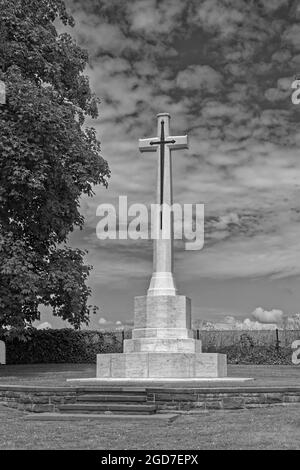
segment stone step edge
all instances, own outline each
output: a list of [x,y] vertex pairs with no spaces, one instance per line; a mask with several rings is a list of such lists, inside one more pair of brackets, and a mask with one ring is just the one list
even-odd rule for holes
[[85,409],[109,408],[112,409],[123,409],[126,411],[134,410],[141,411],[143,410],[148,411],[154,411],[157,409],[157,405],[153,404],[154,403],[148,404],[140,404],[134,405],[136,404],[116,403],[97,403],[93,404],[89,403],[76,403],[72,404],[62,404],[58,406],[60,410],[70,410],[74,409],[74,410],[82,408]]
[[85,420],[89,421],[102,420],[130,420],[128,419],[137,420],[143,420],[147,421],[151,420],[160,421],[164,420],[168,422],[172,422],[179,417],[179,414],[171,413],[147,414],[148,415],[136,414],[80,414],[73,413],[75,414],[51,413],[42,413],[40,414],[29,414],[24,416],[23,419],[27,421],[70,421]]
[[289,393],[296,392],[300,393],[300,386],[281,386],[275,387],[277,386],[251,387],[210,387],[167,387],[153,386],[146,389],[147,393],[162,393],[191,394],[220,394],[225,393],[232,394],[247,393],[245,394],[258,393]]
[[189,387],[166,387],[157,385],[134,388],[127,385],[123,387],[118,386],[114,387],[97,386],[93,385],[84,387],[80,386],[53,387],[18,385],[7,384],[7,385],[0,384],[0,392],[30,392],[34,393],[45,392],[63,392],[76,393],[79,397],[83,394],[108,392],[111,393],[123,393],[121,394],[132,393],[144,394],[151,393],[204,393],[202,394],[211,393],[265,393],[300,392],[300,386],[260,386],[238,387],[227,386],[225,387],[198,387],[193,384]]
[[107,395],[101,394],[83,394],[77,396],[77,401],[81,402],[85,401],[85,400],[89,402],[94,400],[96,401],[111,402],[117,402],[115,401],[119,400],[122,402],[126,402],[127,400],[130,404],[132,402],[143,403],[147,401],[147,396],[145,395],[138,395],[116,394],[111,394]]

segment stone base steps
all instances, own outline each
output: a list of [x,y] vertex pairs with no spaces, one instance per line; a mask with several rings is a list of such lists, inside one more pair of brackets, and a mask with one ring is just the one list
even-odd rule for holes
[[110,386],[51,387],[0,385],[0,402],[5,406],[34,414],[55,413],[80,415],[97,414],[102,415],[107,412],[111,415],[113,414],[150,416],[159,413],[170,413],[196,411],[247,409],[281,405],[298,404],[300,407],[300,386],[271,386],[265,387],[245,386],[201,387],[190,384],[169,386],[169,384],[151,386],[150,387]]
[[100,403],[89,404],[81,403],[61,405],[58,408],[59,412],[64,413],[70,413],[74,414],[77,413],[81,414],[94,413],[92,414],[107,412],[121,414],[145,414],[147,415],[156,413],[157,407],[156,405],[142,404],[115,403]]
[[[131,395],[138,396],[145,396],[146,391],[145,387],[126,386],[122,385],[120,386],[116,385],[106,386],[108,385],[90,384],[89,383],[84,385],[83,384],[74,386],[72,384],[71,390],[75,390],[77,394],[82,395],[82,394],[87,395],[93,394],[110,395],[122,395],[133,396]],[[70,391],[70,386],[68,388]]]
[[57,407],[57,411],[61,414],[101,414],[105,413],[121,415],[151,415],[156,413],[157,405],[152,403],[147,403],[147,397],[145,389],[134,390],[115,388],[89,388],[87,387],[77,391],[76,403],[61,404]]
[[79,395],[77,399],[77,402],[128,402],[139,403],[146,402],[147,398],[145,394],[141,395],[131,395],[123,394],[125,395],[111,393],[113,394],[96,394],[93,393],[89,394]]
[[153,403],[147,403],[147,397],[145,389],[141,390],[126,390],[110,388],[100,388],[96,389],[87,387],[77,391],[76,403],[59,404],[56,411],[62,414],[101,414],[106,413],[122,415],[151,415],[156,413],[157,405]]

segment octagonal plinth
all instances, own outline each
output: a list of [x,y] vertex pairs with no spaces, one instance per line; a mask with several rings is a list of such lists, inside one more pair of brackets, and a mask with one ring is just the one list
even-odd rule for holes
[[101,354],[97,355],[97,378],[134,378],[138,379],[149,378],[172,378],[176,379],[181,378],[208,378],[227,377],[227,372],[226,355],[211,353],[146,353]]

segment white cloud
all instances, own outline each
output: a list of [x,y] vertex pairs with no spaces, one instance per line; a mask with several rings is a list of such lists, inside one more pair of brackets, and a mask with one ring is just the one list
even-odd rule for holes
[[49,322],[45,321],[47,322],[44,322],[38,325],[37,328],[38,330],[51,329],[52,327],[52,326]]
[[277,325],[275,324],[264,324],[258,321],[252,321],[251,319],[247,318],[243,320],[238,319],[230,315],[225,317],[223,322],[205,322],[203,329],[225,330],[229,331],[236,330],[240,331],[243,330],[269,330],[276,329]]
[[137,31],[147,36],[151,36],[155,34],[160,36],[169,33],[173,28],[176,23],[176,17],[181,14],[185,6],[185,2],[175,2],[172,0],[165,0],[159,4],[154,0],[140,0],[133,2],[128,2],[128,12],[131,17],[131,23],[130,27],[132,31]]
[[268,311],[260,307],[257,307],[251,314],[253,318],[261,323],[266,323],[266,324],[270,323],[277,324],[282,322],[284,318],[284,314],[282,310],[276,309],[275,309]]
[[290,45],[292,45],[298,52],[300,49],[300,25],[298,24],[293,24],[287,28],[284,34],[282,39],[288,43]]
[[[238,319],[233,316],[226,316],[225,319],[225,323],[227,327],[228,325],[228,329],[237,330],[258,330],[269,329],[273,329],[277,328],[275,323],[266,325],[259,321],[254,321],[248,318],[247,318],[243,320]],[[226,327],[223,329],[227,329]]]
[[267,325],[257,321],[252,321],[252,320],[248,318],[241,322],[237,322],[236,325],[235,329],[244,330],[264,330],[264,329],[268,330],[272,329],[276,329],[276,324],[269,324]]
[[215,71],[212,67],[205,65],[202,66],[198,65],[193,65],[188,67],[184,70],[179,72],[177,76],[176,82],[179,87],[183,89],[192,90],[204,90],[210,92],[215,92],[221,87],[222,83],[222,78],[221,74]]
[[197,7],[196,12],[191,19],[191,21],[200,22],[201,26],[207,30],[215,32],[217,30],[223,37],[231,35],[236,32],[237,26],[239,24],[244,20],[244,13],[235,8],[232,8],[230,4],[225,6],[223,0],[205,0],[200,3],[197,3]]
[[291,94],[289,90],[287,91],[281,90],[277,88],[271,88],[267,90],[266,89],[265,95],[266,99],[272,102],[286,100],[290,94]]
[[[271,330],[287,328],[285,329],[300,330],[300,314],[297,314],[289,316],[282,316],[275,312],[281,312],[281,310],[264,311],[263,309],[257,308],[258,313],[256,321],[249,318],[241,319],[231,315],[225,315],[224,320],[214,322],[208,321],[202,321],[200,329],[209,330],[225,330],[232,331],[239,330],[237,331],[246,330]],[[255,318],[255,316],[252,312],[251,316]],[[262,315],[260,315],[260,310],[262,310]]]

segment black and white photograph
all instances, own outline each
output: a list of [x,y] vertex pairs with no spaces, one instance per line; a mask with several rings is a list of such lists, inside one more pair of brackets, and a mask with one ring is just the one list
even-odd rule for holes
[[300,450],[300,6],[299,0],[0,0],[0,461],[8,451],[48,451],[49,457],[60,451],[87,451],[94,464],[135,468],[141,465],[203,465],[203,451],[254,450]]

